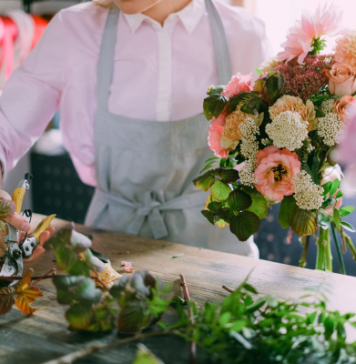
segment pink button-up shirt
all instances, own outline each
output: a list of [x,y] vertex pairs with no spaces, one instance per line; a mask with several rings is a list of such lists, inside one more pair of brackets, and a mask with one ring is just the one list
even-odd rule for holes
[[[64,146],[69,152],[81,179],[88,184],[96,186],[93,129],[96,101],[97,64],[101,41],[108,10],[91,3],[85,3],[60,11],[50,23],[41,40],[22,65],[17,68],[5,86],[0,101],[0,158],[5,173],[11,169],[41,135],[56,111],[60,108]],[[219,84],[209,20],[203,0],[193,0],[185,9],[168,17],[163,26],[142,14],[128,15],[120,13],[117,42],[114,63],[114,72],[109,103],[109,112],[133,118],[169,122],[193,116],[202,112],[203,99],[210,84]],[[229,6],[216,1],[227,35],[233,72],[250,73],[269,55],[269,44],[265,36],[264,24],[242,8]]]

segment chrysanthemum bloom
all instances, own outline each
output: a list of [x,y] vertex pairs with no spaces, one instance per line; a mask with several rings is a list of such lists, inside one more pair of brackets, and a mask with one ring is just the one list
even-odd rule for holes
[[328,9],[326,3],[323,8],[319,5],[314,16],[304,11],[302,15],[302,21],[297,21],[295,26],[289,29],[289,33],[287,36],[287,41],[281,45],[285,50],[277,55],[277,60],[280,61],[286,60],[288,62],[297,57],[299,64],[302,64],[305,58],[311,50],[314,41],[324,35],[335,36],[341,34],[340,25],[342,16],[342,12],[338,11],[335,4],[332,4]]
[[222,147],[221,144],[221,139],[223,134],[224,126],[226,121],[225,120],[226,115],[223,113],[221,114],[220,114],[218,118],[213,118],[211,122],[210,128],[208,134],[208,142],[210,149],[214,152],[217,157],[223,158],[227,158],[227,156],[228,150]]
[[279,148],[286,148],[293,151],[302,147],[303,146],[303,142],[308,136],[308,123],[302,119],[299,113],[290,111],[286,111],[276,116],[272,122],[266,126],[266,132],[273,141],[273,145]]
[[251,85],[252,77],[252,73],[247,75],[242,75],[241,73],[237,73],[236,75],[232,77],[231,81],[226,85],[221,94],[226,97],[230,98],[242,92],[248,92],[252,90]]
[[329,81],[329,90],[332,95],[340,96],[351,95],[356,92],[356,68],[345,63],[337,63],[332,66],[331,70],[326,70],[324,71]]
[[279,201],[283,200],[284,196],[288,196],[294,194],[293,178],[300,172],[301,164],[296,153],[290,151],[286,149],[280,150],[274,146],[270,146],[265,148],[257,153],[257,162],[258,166],[254,172],[254,176],[257,181],[254,185],[257,190],[272,201]]
[[337,62],[349,64],[351,66],[356,66],[356,30],[348,30],[340,37],[336,39],[335,54],[334,56]]
[[240,129],[240,125],[244,123],[247,118],[251,118],[251,115],[245,113],[241,111],[239,105],[235,111],[230,114],[226,117],[226,122],[224,127],[222,136],[221,141],[221,146],[226,149],[234,150],[237,146],[242,138],[242,134]]
[[284,95],[277,100],[274,105],[269,108],[269,113],[272,120],[274,120],[276,116],[286,111],[290,111],[298,113],[301,116],[302,120],[307,121],[307,107],[299,97],[292,96],[288,95]]
[[339,115],[341,119],[344,123],[350,119],[352,115],[351,108],[355,103],[356,101],[353,96],[347,95],[338,100],[335,101],[334,106],[336,111]]

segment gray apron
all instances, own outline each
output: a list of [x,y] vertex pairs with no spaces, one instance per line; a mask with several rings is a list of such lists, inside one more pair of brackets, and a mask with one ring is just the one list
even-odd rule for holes
[[[97,187],[86,218],[86,224],[108,230],[125,232],[131,234],[233,253],[258,258],[258,250],[252,238],[246,242],[241,242],[230,232],[228,227],[221,229],[210,224],[199,212],[204,208],[208,194],[198,190],[191,181],[198,176],[205,160],[213,156],[207,142],[209,123],[202,114],[187,119],[170,122],[139,120],[113,114],[107,111],[113,72],[119,13],[118,7],[112,7],[109,12],[104,30],[98,64],[97,109],[94,127],[94,138]],[[214,4],[210,0],[206,0],[212,32],[220,82],[225,85],[230,79],[232,75],[227,43],[222,23]]]

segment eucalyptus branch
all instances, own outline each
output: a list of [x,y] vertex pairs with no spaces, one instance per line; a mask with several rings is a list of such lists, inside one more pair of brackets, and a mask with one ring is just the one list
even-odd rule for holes
[[234,291],[224,285],[221,287],[230,293],[233,293]]
[[157,336],[169,335],[174,332],[157,331],[157,332],[136,335],[132,337],[125,339],[120,339],[106,345],[96,345],[83,349],[76,351],[56,359],[43,363],[44,364],[70,364],[79,359],[102,350],[108,350],[121,345],[129,343],[135,341]]
[[[194,317],[191,306],[189,304],[190,298],[188,289],[187,284],[185,278],[183,274],[180,274],[181,281],[181,285],[183,290],[184,298],[188,304],[188,315],[192,324],[194,324]],[[196,363],[196,344],[194,341],[191,343],[190,352],[190,363],[192,364]]]

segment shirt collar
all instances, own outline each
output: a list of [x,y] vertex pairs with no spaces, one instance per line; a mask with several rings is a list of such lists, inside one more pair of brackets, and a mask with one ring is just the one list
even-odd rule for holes
[[[174,22],[178,19],[180,20],[188,33],[192,33],[198,24],[202,17],[205,11],[205,7],[204,0],[192,0],[185,8],[180,11],[176,13],[170,14],[164,23],[163,28],[168,24]],[[152,24],[156,27],[160,27],[162,26],[149,17],[141,13],[135,14],[123,14],[130,28],[132,33],[135,33],[144,21],[147,21]]]

